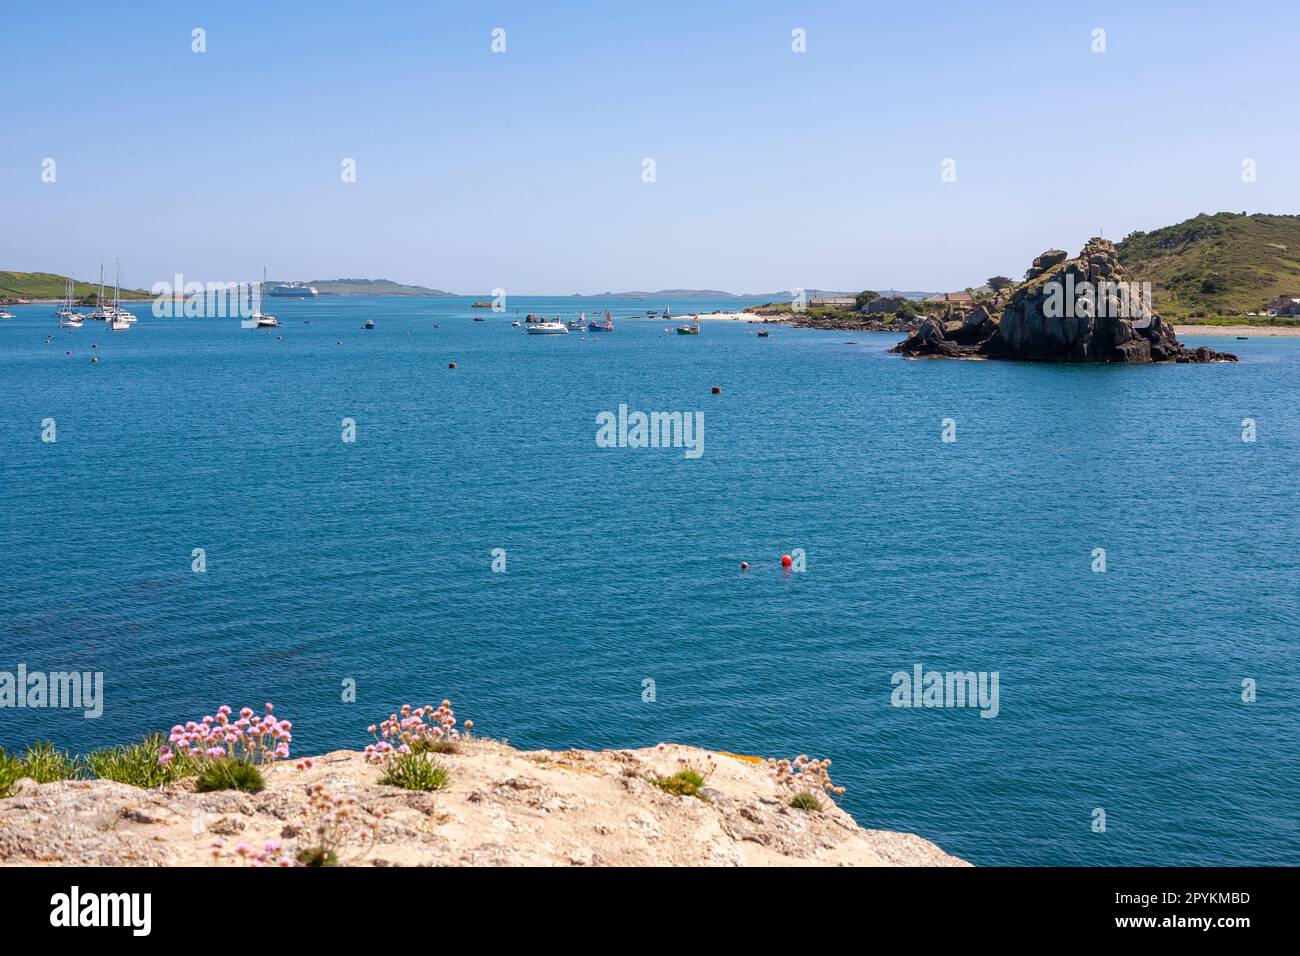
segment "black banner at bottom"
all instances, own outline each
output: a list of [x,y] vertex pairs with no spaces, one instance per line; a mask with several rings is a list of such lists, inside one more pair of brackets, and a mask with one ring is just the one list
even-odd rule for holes
[[[223,868],[163,869],[28,868],[7,870],[0,898],[0,929],[9,943],[33,936],[76,936],[82,944],[95,937],[121,945],[211,941],[243,924],[263,945],[280,937],[295,943],[341,942],[340,934],[381,927],[380,935],[400,933],[402,927],[472,918],[483,942],[529,930],[547,937],[551,920],[579,918],[584,930],[625,931],[685,917],[721,919],[742,936],[750,919],[755,932],[807,922],[819,929],[843,927],[860,934],[899,930],[947,935],[963,926],[976,927],[977,938],[1037,938],[1046,930],[1066,940],[1099,935],[1185,941],[1193,935],[1228,946],[1255,930],[1283,930],[1294,916],[1284,912],[1294,894],[1299,870],[1279,868],[1177,869],[896,869],[862,870],[765,869],[745,872],[693,870],[585,870],[475,869],[450,872],[379,868],[326,869],[315,872]],[[494,915],[489,923],[480,922],[488,907]]]

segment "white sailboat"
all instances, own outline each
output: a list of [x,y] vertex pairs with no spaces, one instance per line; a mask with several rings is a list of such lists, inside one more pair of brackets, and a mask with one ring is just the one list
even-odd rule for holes
[[104,277],[103,260],[101,260],[99,286],[99,290],[96,302],[96,308],[92,311],[88,317],[94,321],[106,321],[109,317],[109,312],[104,303]]
[[121,306],[120,301],[120,260],[117,260],[113,303],[110,309],[109,321],[116,320],[123,323],[132,324],[137,321],[137,317],[132,313]]
[[[265,314],[261,312],[260,303],[249,318],[255,328],[274,328],[279,326],[278,321],[274,315]],[[264,272],[261,287],[261,294],[265,295],[267,282],[266,277],[266,268],[264,265]]]
[[83,315],[72,308],[74,297],[74,285],[71,277],[67,277],[65,285],[65,305],[56,313],[60,316],[59,328],[81,328],[83,324]]
[[120,307],[120,260],[117,265],[115,281],[113,305],[106,311],[107,330],[115,332],[128,330],[131,323],[135,321],[135,317]]

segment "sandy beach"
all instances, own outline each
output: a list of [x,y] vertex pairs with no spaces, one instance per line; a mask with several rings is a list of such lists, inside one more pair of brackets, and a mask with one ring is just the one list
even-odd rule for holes
[[1177,336],[1221,336],[1271,337],[1278,336],[1289,337],[1300,336],[1300,327],[1278,326],[1252,326],[1174,325]]

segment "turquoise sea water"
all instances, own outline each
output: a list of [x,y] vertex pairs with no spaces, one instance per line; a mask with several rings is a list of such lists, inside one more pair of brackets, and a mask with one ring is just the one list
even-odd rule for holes
[[[0,670],[103,670],[107,686],[104,718],[50,710],[0,710],[0,746],[15,748],[40,735],[77,750],[122,740],[216,708],[272,700],[295,724],[297,754],[364,745],[366,725],[403,703],[447,698],[483,732],[525,747],[637,747],[670,740],[744,753],[829,756],[847,807],[863,825],[913,831],[978,864],[1299,864],[1300,508],[1300,339],[1213,341],[1242,355],[1241,365],[1122,368],[907,361],[888,354],[890,336],[776,329],[765,339],[739,323],[707,322],[699,338],[664,334],[664,321],[618,319],[665,302],[521,300],[477,323],[466,299],[326,299],[270,303],[285,327],[270,336],[224,320],[142,318],[128,333],[58,330],[49,305],[21,307],[0,328]],[[704,412],[706,451],[596,447],[596,416],[624,403],[634,410]],[[999,672],[999,712],[891,707],[891,674],[925,669]],[[619,329],[612,335],[528,336],[509,326],[515,310],[571,313],[612,305]],[[777,560],[800,547],[808,570],[784,575]],[[672,302],[675,314],[734,302]],[[207,573],[191,573],[192,548],[206,549]],[[940,441],[942,419],[956,419],[957,442]],[[341,442],[341,419],[356,420],[357,442]],[[492,549],[506,549],[507,573],[492,573]],[[41,442],[41,421],[56,419],[57,442]],[[1242,419],[1257,421],[1258,441],[1242,442]],[[356,680],[357,703],[340,700],[343,680]],[[1092,573],[1094,548],[1106,549],[1106,573]],[[1106,833],[1092,833],[1093,808],[1105,809]],[[1257,681],[1258,700],[1242,702],[1244,678]]]

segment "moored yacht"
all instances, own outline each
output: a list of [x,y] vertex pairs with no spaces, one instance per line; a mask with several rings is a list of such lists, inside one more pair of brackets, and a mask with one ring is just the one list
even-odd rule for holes
[[[255,328],[274,328],[279,327],[279,323],[275,316],[263,313],[260,308],[260,303],[249,318]],[[264,293],[266,289],[266,268],[264,265],[264,274],[261,289]]]
[[545,321],[531,323],[527,327],[528,334],[562,334],[567,335],[569,331],[564,323],[558,320],[549,322]]

